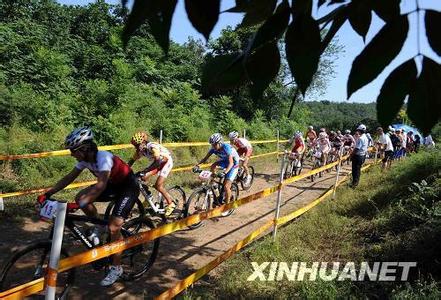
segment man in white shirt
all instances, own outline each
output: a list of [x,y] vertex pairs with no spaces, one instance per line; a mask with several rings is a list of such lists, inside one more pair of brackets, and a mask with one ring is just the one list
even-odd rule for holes
[[431,148],[435,146],[435,144],[430,134],[426,137],[425,137],[424,141],[424,145],[428,148]]
[[351,155],[352,163],[352,187],[354,188],[358,185],[360,177],[361,169],[366,157],[368,146],[368,139],[365,134],[366,130],[366,125],[360,124],[356,130],[356,133],[358,133],[359,137],[356,141],[355,145],[354,150]]
[[384,153],[384,156],[382,160],[382,167],[383,169],[388,168],[390,168],[391,164],[393,158],[394,150],[392,142],[390,138],[387,134],[385,134],[382,128],[378,126],[377,131],[379,137],[377,141],[377,145],[380,151],[380,153]]

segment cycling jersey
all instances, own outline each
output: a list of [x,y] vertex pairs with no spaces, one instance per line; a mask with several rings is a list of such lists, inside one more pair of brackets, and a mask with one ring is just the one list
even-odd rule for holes
[[306,135],[310,142],[313,142],[317,137],[317,135],[315,131],[313,130],[309,131],[306,134]]
[[353,147],[355,144],[355,140],[353,136],[349,134],[345,134],[344,137],[344,146],[348,146]]
[[80,170],[88,169],[97,177],[99,172],[103,172],[108,171],[110,172],[109,182],[115,184],[119,184],[123,183],[128,176],[132,171],[130,167],[117,156],[107,151],[97,151],[96,158],[96,162],[92,163],[83,161],[78,162],[75,167]]
[[304,150],[305,146],[304,142],[302,138],[296,138],[294,141],[293,146],[291,152],[295,152],[302,153]]
[[247,139],[243,138],[236,138],[235,140],[234,138],[233,145],[237,147],[237,151],[239,156],[245,155],[246,156],[251,156],[252,152],[252,146],[250,142]]
[[150,141],[140,153],[149,159],[154,160],[158,158],[162,160],[167,160],[171,159],[171,154],[168,149],[161,145]]
[[336,138],[330,139],[331,146],[334,148],[339,149],[342,145],[342,141],[338,136],[334,137]]
[[326,138],[324,139],[318,139],[318,145],[321,152],[325,154],[329,153],[329,152],[331,149],[331,145],[329,141],[330,140]]
[[209,151],[210,154],[214,154],[220,158],[219,162],[218,160],[219,165],[225,168],[228,166],[229,160],[229,156],[232,155],[233,157],[234,167],[237,167],[239,164],[239,156],[236,150],[230,145],[224,142],[219,150],[212,148]]

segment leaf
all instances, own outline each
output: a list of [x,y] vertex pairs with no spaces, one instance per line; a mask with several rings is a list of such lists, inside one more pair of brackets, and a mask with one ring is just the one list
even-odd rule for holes
[[240,26],[245,27],[253,26],[262,22],[271,16],[276,6],[277,0],[252,0],[246,9],[246,13],[240,25]]
[[264,44],[280,37],[285,31],[289,21],[290,11],[289,5],[287,1],[283,1],[277,8],[275,14],[268,18],[265,22],[258,30],[255,36],[251,42],[250,52]]
[[402,16],[386,24],[383,27],[364,49],[355,59],[352,65],[347,85],[348,95],[348,99],[356,91],[376,78],[393,59],[397,56],[401,49],[407,36],[409,25],[407,16]]
[[159,5],[159,9],[156,14],[150,16],[148,22],[150,26],[151,32],[157,43],[158,43],[165,53],[168,53],[170,41],[169,36],[172,18],[177,2],[177,0],[161,0]]
[[403,105],[405,98],[409,93],[416,80],[417,74],[417,68],[414,59],[410,59],[392,71],[385,81],[381,89],[376,103],[377,107],[377,119],[383,127],[389,126]]
[[302,14],[307,14],[311,15],[312,11],[312,0],[295,0],[297,1],[293,1],[293,11],[294,11],[293,15]]
[[337,15],[335,16],[331,26],[330,28],[323,39],[321,47],[321,52],[324,52],[326,48],[329,44],[335,35],[341,27],[346,21],[348,17],[347,13],[349,8],[345,7],[343,9],[339,11]]
[[277,45],[277,41],[266,44],[259,48],[249,57],[245,63],[245,68],[247,72],[249,78],[251,82],[250,88],[251,96],[255,99],[260,98],[265,90],[278,74],[280,67],[280,55],[279,50]]
[[236,6],[224,11],[224,12],[237,13],[241,13],[246,12],[246,11],[249,6],[249,4],[251,0],[236,0]]
[[297,84],[304,95],[312,80],[313,76],[317,71],[321,50],[320,30],[317,22],[308,14],[299,14],[289,26],[285,36],[285,44],[288,63],[292,74]]
[[213,92],[230,89],[242,85],[246,80],[245,70],[242,63],[243,55],[236,53],[235,54],[219,55],[208,59],[203,68],[201,81],[204,92]]
[[159,1],[155,0],[135,0],[133,4],[132,10],[129,15],[123,31],[122,38],[124,46],[126,46],[129,40],[132,35],[147,19],[151,15],[158,10]]
[[416,82],[415,88],[411,91],[408,102],[407,113],[409,117],[418,128],[422,131],[424,135],[428,135],[435,124],[436,125],[441,119],[441,65],[427,57],[424,57],[423,62],[422,71]]
[[318,7],[322,6],[326,1],[327,0],[318,0]]
[[218,20],[220,9],[220,0],[185,0],[185,6],[188,17],[194,28],[204,36],[207,41],[210,34],[216,24]]
[[362,37],[364,42],[369,29],[371,21],[372,16],[371,12],[371,8],[367,0],[353,0],[349,5],[349,21],[353,29]]
[[430,10],[426,10],[425,16],[426,32],[429,43],[432,48],[437,54],[439,56],[441,56],[441,37],[440,33],[441,25],[441,13],[436,11]]
[[386,22],[387,22],[397,17],[399,17],[400,13],[400,4],[401,0],[389,0],[385,1],[383,0],[373,0],[371,5],[376,14],[382,19]]

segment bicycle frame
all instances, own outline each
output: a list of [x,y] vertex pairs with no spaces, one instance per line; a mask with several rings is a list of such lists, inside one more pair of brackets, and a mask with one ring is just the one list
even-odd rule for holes
[[[165,213],[165,209],[163,203],[163,197],[161,193],[159,193],[158,198],[159,208],[153,201],[154,197],[149,197],[148,190],[149,192],[148,186],[146,190],[146,188],[144,188],[144,185],[142,181],[140,180],[139,179],[140,191],[143,195],[145,199],[148,203],[150,207],[156,215],[157,214],[163,214]],[[162,209],[161,207],[162,205]]]

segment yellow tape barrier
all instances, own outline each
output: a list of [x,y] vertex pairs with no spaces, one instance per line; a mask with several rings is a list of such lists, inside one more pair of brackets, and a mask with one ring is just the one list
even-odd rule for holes
[[[59,272],[63,272],[68,270],[100,259],[125,250],[141,244],[172,233],[204,220],[220,216],[223,212],[232,208],[236,208],[245,204],[267,196],[279,190],[283,183],[265,189],[245,197],[203,213],[193,215],[178,221],[172,223],[166,224],[152,230],[135,235],[123,240],[110,243],[61,260],[59,264]],[[33,281],[0,293],[0,299],[17,299],[17,294],[22,298],[41,291],[44,287],[44,278],[40,278]],[[325,170],[333,167],[335,163],[307,172],[305,177],[316,173],[322,169]]]
[[[209,263],[179,282],[174,286],[156,297],[155,300],[170,299],[174,297],[215,268],[253,240],[260,236],[263,232],[269,229],[273,224],[280,225],[284,224],[302,215],[314,207],[332,194],[334,186],[331,186],[328,190],[318,198],[305,206],[285,216],[278,219],[269,221],[259,228],[254,231],[245,238],[237,243],[231,248],[213,260]],[[341,179],[337,184],[338,186],[349,178],[349,174]],[[375,164],[369,164],[361,169],[364,170]]]
[[[55,150],[57,151],[52,151],[36,153],[29,154],[9,155],[0,155],[0,160],[13,160],[35,158],[51,157],[62,156],[66,156],[70,155],[70,150]],[[209,143],[205,142],[177,142],[175,143],[163,143],[163,145],[168,148],[190,147],[199,146],[209,146]],[[133,144],[120,144],[116,145],[101,146],[97,148],[100,150],[115,150],[128,149],[133,148]],[[250,141],[251,144],[255,144],[274,143],[278,140],[263,140],[261,141]],[[279,140],[279,143],[284,143],[289,140]]]
[[[26,195],[39,193],[43,193],[49,190],[51,188],[49,187],[45,187],[43,188],[34,189],[28,190],[20,191],[4,193],[0,193],[0,198],[4,198],[21,196]],[[96,179],[91,181],[73,183],[64,188],[66,189],[71,189],[88,186],[96,183]],[[191,170],[194,166],[195,165],[189,165],[191,166],[180,167],[172,169],[172,172],[178,172]],[[257,155],[251,156],[252,159],[276,154],[279,152],[275,151],[277,152],[271,152]],[[209,167],[212,164],[208,163],[200,165],[201,168]]]

